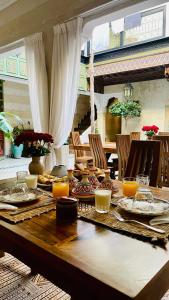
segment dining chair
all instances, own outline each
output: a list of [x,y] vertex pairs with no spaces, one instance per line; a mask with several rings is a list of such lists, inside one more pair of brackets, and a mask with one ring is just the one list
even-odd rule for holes
[[153,136],[153,140],[156,140],[161,141],[162,148],[161,161],[161,174],[159,181],[159,187],[169,187],[169,135],[164,136],[164,135],[159,136],[157,135],[158,136]]
[[140,132],[130,132],[130,141],[135,140],[140,140]]
[[118,179],[121,180],[124,176],[124,175],[126,168],[128,158],[130,149],[130,135],[122,134],[116,134],[116,144],[118,159]]
[[[87,163],[93,161],[93,157],[91,156],[86,155],[85,151],[81,150],[78,150],[74,149],[75,157],[75,162],[78,163]],[[76,146],[81,145],[80,135],[78,131],[74,131],[73,133],[73,130],[70,134],[70,136],[73,146]]]
[[144,141],[132,140],[128,160],[125,172],[125,177],[135,177],[139,174],[141,174],[148,175],[150,180],[149,185],[152,186],[157,186],[159,182],[161,167],[161,143],[162,142],[153,140],[151,141]]
[[89,140],[90,148],[92,153],[94,164],[94,166],[101,169],[105,169],[105,170],[109,168],[110,170],[110,172],[111,178],[115,178],[116,165],[117,164],[112,161],[113,162],[107,162],[106,156],[103,148],[100,134],[89,134]]

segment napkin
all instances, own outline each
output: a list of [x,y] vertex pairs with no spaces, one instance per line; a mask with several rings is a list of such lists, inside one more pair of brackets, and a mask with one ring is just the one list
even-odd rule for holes
[[150,220],[150,223],[149,221],[150,225],[152,225],[165,224],[169,223],[169,214],[164,214],[166,215],[156,217]]
[[0,204],[0,210],[16,210],[18,207],[8,204]]

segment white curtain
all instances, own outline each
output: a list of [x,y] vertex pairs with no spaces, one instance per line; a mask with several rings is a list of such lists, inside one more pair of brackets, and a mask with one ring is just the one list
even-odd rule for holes
[[42,33],[37,33],[24,39],[26,56],[27,64],[27,68],[29,84],[30,103],[32,112],[33,126],[35,131],[44,132],[48,132],[49,113],[48,92],[48,87],[46,67],[45,60],[45,54],[42,36]]
[[75,19],[62,24],[56,25],[54,28],[53,57],[52,58],[52,73],[51,94],[50,113],[49,126],[49,130],[50,134],[54,137],[54,144],[55,148],[60,148],[66,141],[68,137],[71,130],[76,106],[79,80],[80,66],[81,47],[82,29],[82,18],[79,17]]

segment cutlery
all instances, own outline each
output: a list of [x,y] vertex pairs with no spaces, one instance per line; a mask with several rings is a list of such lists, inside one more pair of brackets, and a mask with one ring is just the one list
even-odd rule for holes
[[161,229],[151,226],[136,220],[132,219],[124,219],[118,212],[114,211],[112,213],[114,217],[120,221],[121,222],[129,222],[138,224],[144,226],[144,227],[159,233],[165,233],[165,231]]
[[51,199],[47,199],[47,200],[40,203],[35,204],[28,207],[23,208],[16,211],[10,213],[11,216],[17,215],[24,212],[30,211],[34,209],[49,205],[50,204],[54,203],[55,202],[51,201]]
[[51,193],[40,188],[36,188],[36,190],[41,192],[45,195],[49,196],[49,197],[53,198],[53,197],[52,193]]
[[0,204],[0,209],[5,210],[15,210],[19,208],[13,205],[7,204]]

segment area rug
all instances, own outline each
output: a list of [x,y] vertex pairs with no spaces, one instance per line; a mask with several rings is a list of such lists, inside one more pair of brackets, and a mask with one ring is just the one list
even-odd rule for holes
[[[70,296],[63,291],[59,288],[48,281],[39,274],[32,277],[30,268],[6,252],[4,257],[0,258],[0,300],[59,300],[71,300]],[[169,291],[168,291],[161,300],[169,300]]]
[[61,289],[54,285],[39,274],[35,276],[31,275],[31,271],[30,268],[12,256],[7,253],[6,252],[4,257],[0,258],[0,300],[42,300],[40,299],[47,300],[70,300],[70,296],[63,291]]

